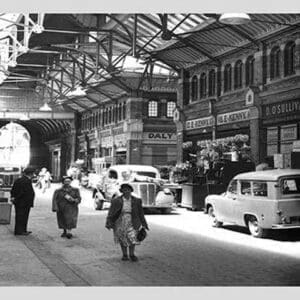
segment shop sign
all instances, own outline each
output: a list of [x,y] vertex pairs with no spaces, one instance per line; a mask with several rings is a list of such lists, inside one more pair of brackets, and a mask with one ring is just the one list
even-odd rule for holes
[[166,141],[164,140],[172,141],[176,141],[176,135],[175,133],[171,133],[153,132],[146,132],[148,133],[144,133],[144,139],[151,140],[157,140]]
[[297,140],[293,142],[293,148],[292,148],[294,152],[300,152],[300,140]]
[[296,140],[297,138],[297,129],[296,125],[292,126],[285,126],[287,127],[282,126],[281,129],[281,141]]
[[271,127],[267,128],[267,141],[268,143],[277,142],[278,138],[278,128],[276,127]]
[[249,109],[245,109],[247,110],[243,110],[227,113],[217,115],[217,125],[224,125],[226,124],[240,122],[249,120],[250,116],[250,112]]
[[263,106],[263,116],[264,118],[273,117],[284,115],[291,114],[295,113],[300,112],[300,99],[296,100],[289,100],[281,102],[274,104],[267,105]]
[[126,135],[124,134],[119,134],[121,135],[116,135],[114,138],[115,146],[118,148],[125,148],[127,144],[127,142]]
[[101,146],[105,148],[109,148],[113,146],[113,140],[112,136],[109,136],[101,138]]
[[210,117],[202,118],[186,121],[186,130],[201,128],[209,127],[214,125],[215,124],[215,120],[213,116]]

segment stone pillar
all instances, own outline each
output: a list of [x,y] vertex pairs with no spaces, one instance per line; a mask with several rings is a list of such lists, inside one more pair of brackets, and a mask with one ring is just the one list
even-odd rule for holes
[[178,81],[177,90],[177,111],[178,115],[176,121],[174,117],[174,120],[176,125],[177,139],[177,159],[176,157],[177,164],[181,163],[183,159],[183,151],[182,146],[184,138],[184,134],[185,134],[184,130],[182,117],[184,104],[185,103],[184,98],[184,79],[185,81],[184,71],[181,72],[181,77]]
[[300,75],[300,38],[297,38],[295,42],[296,46],[295,44],[295,73],[298,75]]
[[127,146],[127,154],[126,163],[131,164],[142,164],[142,149],[143,117],[143,113],[144,99],[136,97],[129,97],[126,103],[127,110],[126,119],[126,130],[128,139]]
[[263,86],[264,82],[263,75],[263,64],[264,64],[263,60],[268,58],[270,56],[263,58],[263,51],[259,51],[254,54],[254,80],[253,84],[256,86]]
[[253,106],[249,108],[250,114],[250,141],[251,153],[252,159],[256,166],[261,160],[260,153],[260,128],[259,111],[257,107]]

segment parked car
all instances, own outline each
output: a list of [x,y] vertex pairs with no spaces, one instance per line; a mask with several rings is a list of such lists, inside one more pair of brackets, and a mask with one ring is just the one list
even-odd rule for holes
[[121,184],[126,182],[131,184],[134,190],[133,194],[142,199],[143,208],[157,208],[165,213],[170,212],[174,203],[174,196],[170,189],[163,189],[163,182],[160,177],[159,171],[155,167],[144,165],[115,165],[110,167],[109,167],[102,181],[93,192],[94,203],[95,209],[102,209],[105,201],[110,202],[112,198],[120,194],[119,189]]
[[224,223],[232,223],[241,226],[246,226],[254,237],[265,237],[268,229],[281,229],[300,228],[300,170],[292,169],[279,169],[272,170],[249,172],[240,174],[234,177],[229,184],[226,192],[220,195],[210,195],[205,198],[205,210],[213,219],[213,226],[220,227]]

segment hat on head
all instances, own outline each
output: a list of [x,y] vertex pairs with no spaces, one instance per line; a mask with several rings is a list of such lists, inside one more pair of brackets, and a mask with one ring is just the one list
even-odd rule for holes
[[23,171],[23,172],[25,175],[34,174],[35,173],[35,169],[31,167],[26,167]]
[[65,180],[68,179],[72,181],[74,179],[70,176],[63,176],[61,181],[63,184]]
[[125,188],[129,188],[131,191],[132,193],[134,189],[133,188],[129,183],[123,183],[122,185],[121,183],[120,190],[121,194]]

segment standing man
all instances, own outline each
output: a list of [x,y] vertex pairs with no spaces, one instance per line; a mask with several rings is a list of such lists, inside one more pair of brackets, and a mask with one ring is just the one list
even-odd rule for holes
[[31,207],[33,207],[34,198],[35,194],[32,185],[32,179],[34,175],[34,169],[30,168],[25,168],[23,172],[23,176],[17,179],[14,183],[11,192],[11,200],[15,207],[15,224],[14,235],[29,235],[32,231],[27,231],[27,227],[29,214]]

